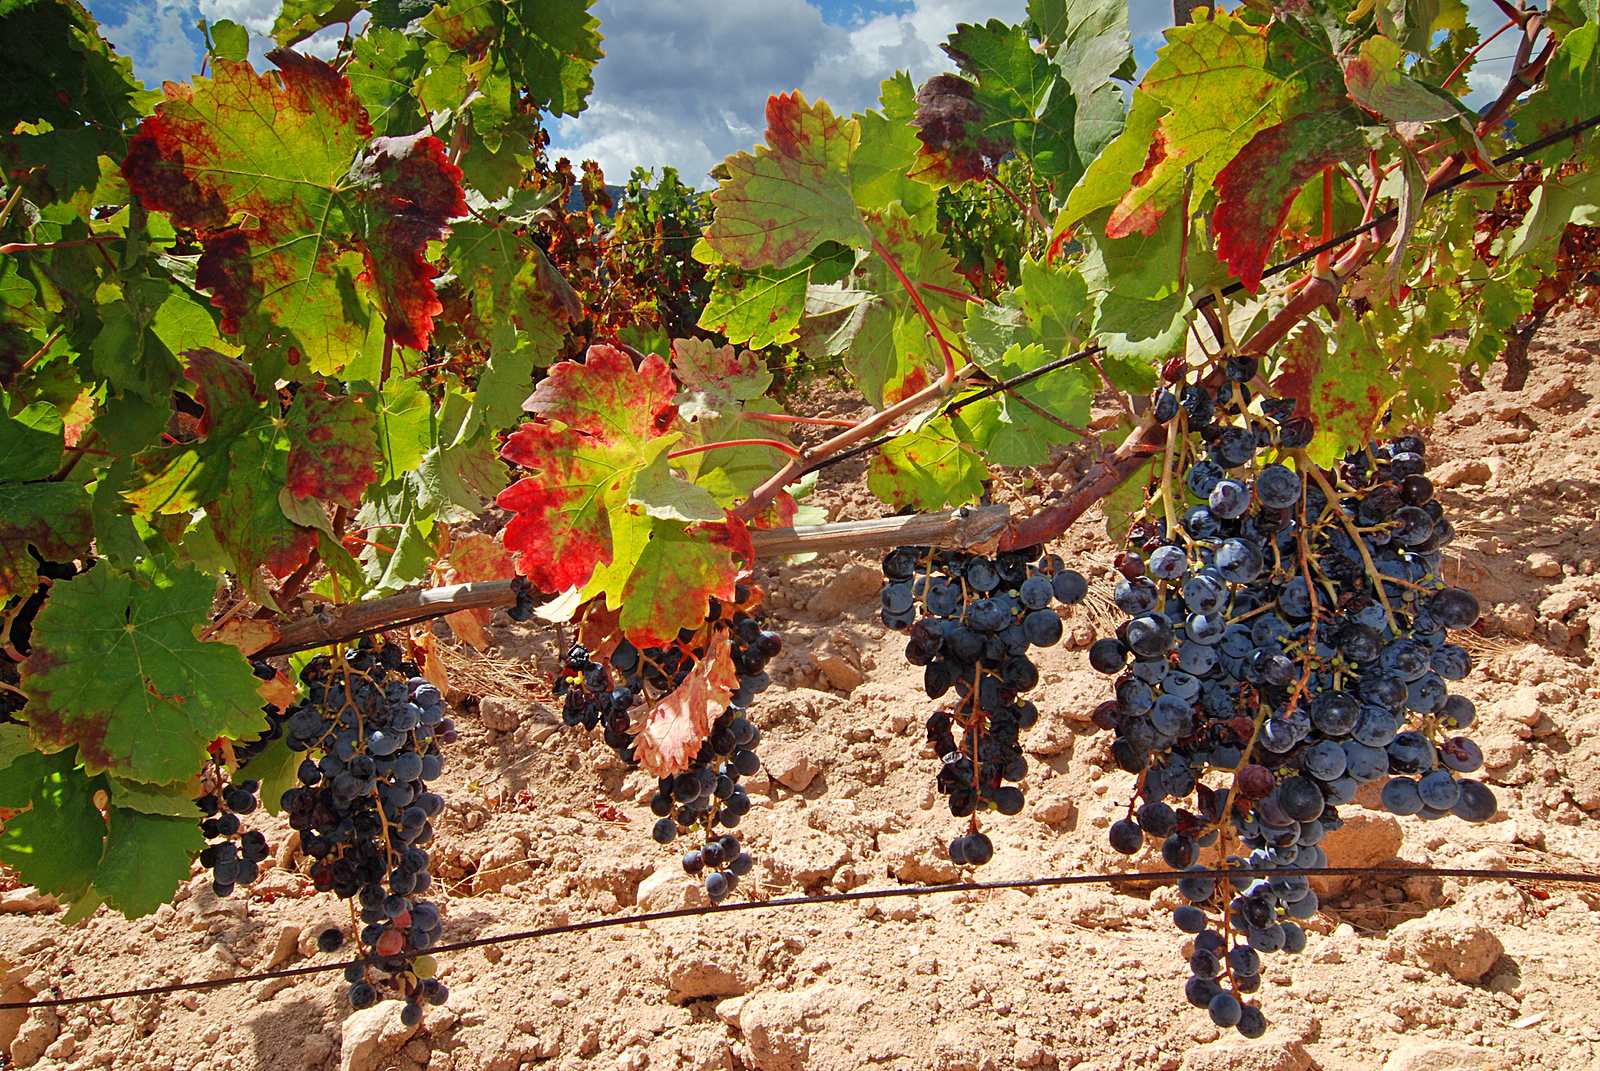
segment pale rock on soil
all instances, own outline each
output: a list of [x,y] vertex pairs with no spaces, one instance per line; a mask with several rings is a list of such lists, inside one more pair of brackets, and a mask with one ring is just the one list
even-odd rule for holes
[[[440,955],[451,1000],[409,1031],[391,1003],[351,1016],[337,972],[27,1014],[0,1011],[0,1067],[134,1071],[765,1071],[1082,1069],[1086,1071],[1414,1071],[1600,1068],[1600,886],[1369,878],[1332,880],[1306,954],[1269,957],[1260,998],[1273,1029],[1258,1043],[1218,1029],[1182,999],[1184,942],[1168,921],[1172,890],[1106,886],[936,895],[652,922]],[[1600,575],[1600,324],[1570,316],[1533,341],[1534,374],[1523,392],[1464,394],[1429,438],[1442,498],[1461,534],[1448,555],[1448,576],[1478,592],[1488,612],[1470,694],[1503,816],[1483,826],[1395,819],[1354,805],[1327,850],[1335,863],[1595,871],[1600,851]],[[955,879],[943,845],[960,829],[933,790],[934,760],[920,739],[930,704],[877,615],[877,561],[837,554],[803,564],[760,562],[759,575],[786,646],[755,714],[770,767],[750,781],[754,808],[739,830],[759,864],[738,895],[762,898]],[[448,753],[434,870],[450,941],[704,903],[704,893],[648,835],[651,778],[623,767],[597,739],[560,727],[540,696],[510,690],[464,702],[461,742]],[[132,923],[104,913],[64,930],[57,909],[18,890],[2,894],[0,1002],[245,974],[317,963],[316,932],[349,919],[348,909],[278,865],[248,895],[217,901],[198,874],[171,905]],[[998,879],[1123,870],[1104,840],[1132,787],[1085,718],[1107,690],[1082,650],[1110,620],[1085,607],[1068,613],[1066,644],[1040,655],[1042,722],[1025,737],[1031,763],[1025,813],[988,822],[997,855],[979,876]],[[812,499],[837,520],[880,515],[858,460],[830,469]],[[1108,594],[1111,551],[1093,514],[1054,545]],[[1011,474],[996,496],[1035,505],[1081,472],[1086,459],[1066,451],[1055,468]],[[498,618],[490,654],[554,668],[554,635]],[[799,403],[816,414],[859,414],[860,401],[820,388]],[[289,834],[280,819],[261,821],[275,849]]]

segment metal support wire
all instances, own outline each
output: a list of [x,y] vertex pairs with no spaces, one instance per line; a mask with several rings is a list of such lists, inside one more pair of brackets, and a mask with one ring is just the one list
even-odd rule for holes
[[[929,886],[913,886],[725,904],[616,917],[527,930],[434,946],[425,952],[429,955],[672,919],[816,905],[836,905],[860,901],[995,890],[1048,888],[1094,884],[1174,883],[1182,879],[1260,877],[1288,874],[1308,877],[1345,876],[1399,878],[1421,876],[1490,880],[1600,884],[1600,874],[1506,869],[1467,869],[1402,866],[1398,867],[1330,867],[1306,869],[1243,868],[1074,875],[991,882],[968,882]],[[393,957],[373,956],[364,958],[208,981],[186,982],[77,996],[0,1004],[0,1011],[58,1007],[137,997],[159,996],[177,992],[207,990],[283,978],[293,978],[338,971],[357,965],[374,965]]]

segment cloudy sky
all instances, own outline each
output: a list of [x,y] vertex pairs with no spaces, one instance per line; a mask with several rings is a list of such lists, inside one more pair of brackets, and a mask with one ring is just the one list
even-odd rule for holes
[[[623,182],[632,166],[675,166],[685,180],[705,187],[709,170],[726,156],[761,140],[768,94],[797,88],[848,113],[874,104],[881,79],[906,68],[918,82],[950,66],[939,45],[959,22],[1021,19],[1027,0],[596,0],[592,11],[601,18],[607,56],[595,70],[596,89],[583,116],[558,121],[552,133],[557,150],[576,159],[596,158],[612,182]],[[259,63],[282,0],[88,0],[107,37],[134,60],[137,73],[152,87],[167,79],[184,80],[197,71],[205,48],[195,25],[199,19],[230,19],[252,30],[252,57]],[[1171,0],[1130,0],[1130,24],[1142,68],[1151,61],[1170,22]],[[1486,49],[1468,104],[1489,100],[1502,87],[1516,40],[1510,32]],[[1469,0],[1478,25],[1497,28],[1502,20],[1492,0]],[[330,54],[339,30],[331,29],[308,43],[311,51]]]

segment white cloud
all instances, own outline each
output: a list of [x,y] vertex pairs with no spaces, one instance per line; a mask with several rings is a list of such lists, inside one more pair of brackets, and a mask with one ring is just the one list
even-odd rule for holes
[[[152,89],[167,80],[185,81],[198,67],[202,55],[185,33],[196,23],[193,0],[162,0],[156,3],[134,1],[121,10],[106,10],[110,5],[95,5],[100,11],[97,17],[103,20],[102,33],[119,51],[133,59],[136,74]],[[121,14],[121,23],[112,24],[110,20]]]
[[848,31],[825,23],[819,10],[800,0],[600,0],[592,10],[601,18],[607,56],[595,69],[596,88],[582,117],[560,121],[553,132],[556,152],[579,159],[596,158],[612,182],[620,182],[634,166],[676,166],[685,182],[708,185],[707,172],[729,154],[759,142],[765,127],[765,103],[769,95],[799,88],[810,98],[823,97],[838,112],[856,111],[876,104],[880,82],[898,69],[909,69],[918,81],[951,66],[939,46],[960,22],[982,22],[993,17],[1015,22],[1024,16],[1026,0],[920,0],[906,13],[875,16]]

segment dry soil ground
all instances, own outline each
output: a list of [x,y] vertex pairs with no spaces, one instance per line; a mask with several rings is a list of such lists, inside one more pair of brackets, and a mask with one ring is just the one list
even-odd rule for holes
[[[610,1069],[816,1071],[869,1067],[942,1071],[1012,1068],[1443,1071],[1458,1068],[1600,1068],[1600,888],[1412,879],[1350,881],[1328,892],[1304,955],[1272,957],[1260,997],[1274,1028],[1261,1041],[1243,1042],[1182,1001],[1182,942],[1166,917],[1170,892],[1104,888],[932,896],[695,918],[512,944],[441,957],[452,997],[416,1030],[401,1027],[395,1001],[349,1016],[337,973],[31,1014],[0,1012],[0,1048],[15,1067],[195,1071]],[[1333,862],[1600,870],[1600,787],[1600,575],[1600,323],[1574,315],[1542,333],[1527,389],[1464,394],[1431,434],[1430,459],[1459,534],[1448,569],[1492,610],[1474,647],[1481,666],[1465,689],[1482,711],[1479,734],[1504,814],[1487,825],[1399,820],[1356,807],[1327,850]],[[876,623],[877,562],[839,557],[794,566],[763,563],[760,575],[786,646],[756,713],[768,769],[751,786],[756,806],[740,831],[760,862],[739,897],[954,880],[943,846],[958,826],[936,799],[920,729],[929,707],[895,637]],[[552,668],[554,636],[497,621],[495,647],[463,677],[482,694],[462,701],[462,740],[448,755],[435,868],[452,940],[699,902],[672,852],[648,839],[650,778],[622,767],[599,741],[565,728],[509,667]],[[313,935],[348,912],[293,871],[272,868],[249,895],[218,901],[199,876],[152,917],[131,922],[103,913],[70,930],[19,890],[3,895],[0,956],[15,963],[0,1000],[237,975],[318,961]],[[1081,650],[1101,619],[1092,607],[1073,611],[1067,644],[1041,655],[1040,724],[1025,737],[1032,764],[1025,813],[989,824],[998,851],[985,879],[1120,869],[1104,834],[1131,789],[1085,718],[1106,690]],[[816,497],[838,519],[877,515],[856,465],[836,468]],[[1107,590],[1110,550],[1091,514],[1056,545]],[[1024,499],[1063,485],[1079,462],[1069,458],[1014,489]],[[814,405],[848,412],[848,399],[822,393]],[[269,840],[283,845],[287,828],[267,820]]]

